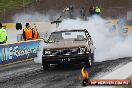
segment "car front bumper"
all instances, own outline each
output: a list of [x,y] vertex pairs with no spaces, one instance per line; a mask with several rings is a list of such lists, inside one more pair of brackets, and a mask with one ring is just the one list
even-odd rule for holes
[[44,62],[48,63],[47,62],[51,64],[64,63],[73,62],[77,63],[75,62],[86,62],[84,61],[88,60],[89,54],[75,54],[73,55],[59,55],[55,56],[51,55],[42,55],[42,63],[46,63]]

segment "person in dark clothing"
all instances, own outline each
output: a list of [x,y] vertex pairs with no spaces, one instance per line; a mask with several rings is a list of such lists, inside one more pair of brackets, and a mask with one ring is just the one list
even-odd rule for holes
[[81,16],[84,20],[86,16],[86,14],[85,9],[82,7],[80,11]]
[[70,19],[71,18],[73,18],[73,15],[74,9],[72,5],[70,5],[69,10]]
[[94,7],[90,7],[89,11],[90,15],[91,16],[95,14],[95,8]]

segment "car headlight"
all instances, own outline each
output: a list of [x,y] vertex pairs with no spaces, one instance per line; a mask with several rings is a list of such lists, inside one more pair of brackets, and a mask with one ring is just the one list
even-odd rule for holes
[[45,51],[45,54],[51,54],[51,51]]
[[86,49],[84,48],[80,48],[80,52],[78,53],[85,53]]

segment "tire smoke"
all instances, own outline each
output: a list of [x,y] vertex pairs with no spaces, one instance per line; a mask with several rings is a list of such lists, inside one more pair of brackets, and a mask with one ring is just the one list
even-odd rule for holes
[[120,25],[116,25],[117,27],[116,29],[112,29],[112,30],[116,30],[113,32],[111,32],[112,25],[111,25],[106,22],[108,21],[104,19],[99,16],[94,16],[89,18],[88,17],[88,21],[84,21],[80,19],[72,20],[70,19],[64,20],[62,24],[60,24],[60,26],[59,30],[64,29],[87,29],[92,37],[93,40],[96,48],[95,51],[95,61],[99,62],[101,61],[117,59],[117,58],[130,57],[132,56],[131,51],[132,53],[132,47],[131,49],[132,41],[132,37],[131,35],[127,35],[127,37],[125,33],[125,35],[121,35],[120,31],[122,30],[117,26],[122,26]]
[[[87,21],[85,21],[81,19],[77,18],[78,19],[63,19],[62,23],[60,25],[59,23],[59,28],[57,30],[72,29],[87,29],[92,37],[92,38],[94,42],[95,48],[96,46],[95,53],[95,61],[98,62],[107,60],[111,60],[119,58],[128,57],[132,57],[132,47],[131,49],[132,43],[132,36],[130,35],[125,36],[120,34],[120,31],[121,29],[117,27],[116,29],[112,29],[115,31],[113,32],[110,31],[112,27],[113,26],[106,22],[108,21],[104,19],[99,16],[94,16],[92,17],[87,18]],[[50,21],[49,18],[49,16],[44,16],[40,14],[36,13],[33,15],[26,15],[28,20],[22,20],[19,22],[26,22],[33,21],[37,22],[38,20],[39,22],[46,21]],[[42,49],[41,51],[38,56],[41,56],[37,58],[41,61],[38,62],[41,62],[42,55]],[[17,18],[23,18],[23,14],[17,14],[15,18],[18,16],[20,16]],[[56,31],[56,29],[57,28],[52,28],[48,30],[51,31]],[[13,18],[15,22],[18,22],[20,20]],[[46,44],[42,44],[41,47],[42,48]],[[122,26],[120,25],[115,25],[118,26]]]

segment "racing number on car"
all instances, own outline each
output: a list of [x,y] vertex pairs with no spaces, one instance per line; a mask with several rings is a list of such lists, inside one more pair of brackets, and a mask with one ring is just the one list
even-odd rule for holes
[[61,62],[67,61],[71,61],[71,59],[69,58],[65,59],[60,59]]

